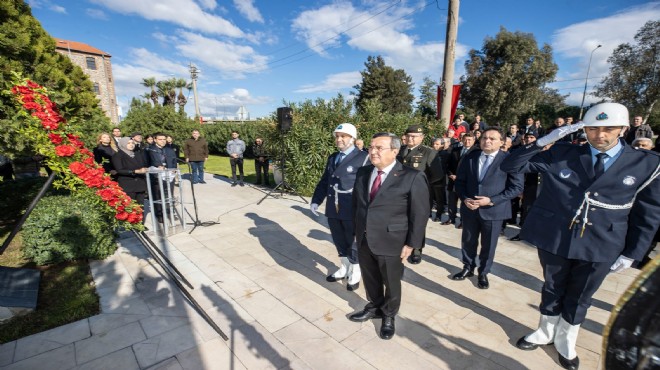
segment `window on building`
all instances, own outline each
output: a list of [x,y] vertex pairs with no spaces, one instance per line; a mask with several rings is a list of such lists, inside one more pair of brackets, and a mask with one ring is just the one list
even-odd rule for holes
[[87,67],[88,69],[95,70],[97,69],[96,65],[96,61],[94,57],[86,57],[86,61]]
[[100,95],[100,88],[99,83],[94,83],[94,92],[98,95]]

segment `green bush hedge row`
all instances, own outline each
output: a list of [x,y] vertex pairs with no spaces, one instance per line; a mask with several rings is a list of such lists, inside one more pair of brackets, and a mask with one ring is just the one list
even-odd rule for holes
[[24,255],[39,265],[49,264],[85,258],[96,259],[102,259],[114,253],[116,248],[115,237],[110,220],[100,212],[95,203],[89,202],[88,198],[78,197],[74,195],[57,195],[42,198],[23,226]]

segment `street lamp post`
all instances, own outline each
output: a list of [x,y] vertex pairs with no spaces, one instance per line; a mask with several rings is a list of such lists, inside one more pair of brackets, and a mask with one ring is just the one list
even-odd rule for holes
[[585,83],[582,100],[580,108],[579,118],[578,121],[582,121],[581,120],[583,116],[583,108],[586,94],[587,86],[590,70],[593,54],[596,50],[602,46],[602,45],[598,44],[597,47],[593,49],[590,55],[587,72],[585,79]]

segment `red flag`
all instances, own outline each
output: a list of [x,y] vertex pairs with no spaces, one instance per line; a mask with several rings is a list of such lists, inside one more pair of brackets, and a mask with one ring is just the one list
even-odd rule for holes
[[[461,85],[453,85],[452,92],[452,99],[450,119],[454,117],[456,112],[458,101],[459,101]],[[437,91],[437,116],[436,114],[437,119],[440,119],[440,109],[442,102],[442,90],[439,85]]]

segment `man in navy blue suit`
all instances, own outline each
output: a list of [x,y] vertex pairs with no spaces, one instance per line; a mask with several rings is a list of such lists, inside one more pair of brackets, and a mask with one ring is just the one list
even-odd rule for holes
[[329,282],[333,282],[347,278],[347,290],[352,291],[358,288],[361,275],[357,252],[357,248],[354,243],[355,237],[352,210],[352,193],[358,168],[364,166],[368,161],[368,153],[357,148],[353,143],[357,138],[357,131],[354,125],[347,123],[342,123],[335,129],[333,133],[338,151],[329,156],[325,170],[315,189],[310,207],[311,211],[318,216],[318,208],[327,198],[325,214],[327,218],[333,241],[336,247],[340,258],[341,266],[338,270],[325,279]]
[[[559,355],[559,362],[565,369],[578,369],[579,361],[575,348],[579,329],[585,318],[593,296],[611,270],[616,272],[630,267],[633,261],[642,259],[660,223],[660,156],[653,152],[636,150],[626,144],[621,137],[629,122],[628,110],[619,103],[603,103],[594,106],[585,114],[583,123],[557,128],[546,136],[512,153],[501,165],[502,170],[512,173],[531,172],[541,173],[543,181],[540,192],[522,228],[521,239],[537,247],[544,278],[539,308],[541,316],[538,328],[533,332],[519,339],[516,346],[524,350],[532,350],[540,346],[554,343]],[[583,126],[589,145],[554,144],[549,150],[541,151],[543,147],[577,131]]]
[[479,254],[478,281],[478,287],[482,289],[488,289],[489,285],[487,275],[490,271],[492,265],[500,231],[504,220],[511,218],[511,200],[523,191],[523,178],[521,174],[509,174],[498,169],[503,160],[509,154],[500,150],[503,142],[503,133],[496,127],[490,127],[484,131],[480,139],[480,149],[471,151],[462,159],[458,168],[455,183],[455,189],[462,201],[461,214],[463,227],[461,244],[463,268],[461,272],[452,275],[452,280],[463,280],[474,275],[474,270],[477,265],[477,250],[479,239],[481,239],[481,250]]

